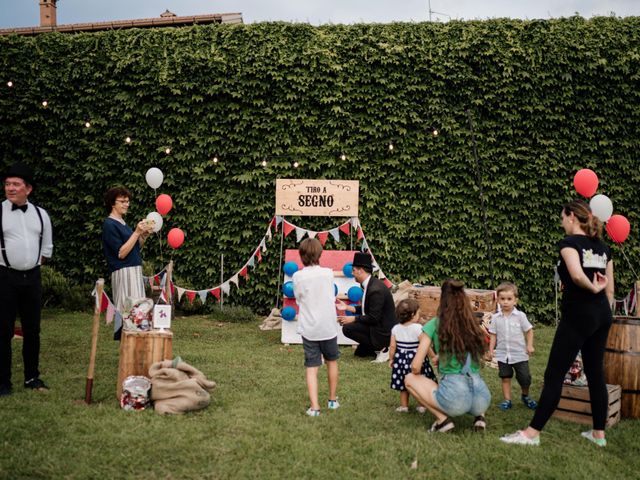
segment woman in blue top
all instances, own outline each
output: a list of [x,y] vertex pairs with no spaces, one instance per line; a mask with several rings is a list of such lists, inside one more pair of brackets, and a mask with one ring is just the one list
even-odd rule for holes
[[153,225],[145,220],[139,221],[134,232],[127,226],[123,218],[129,207],[130,192],[124,187],[115,187],[106,191],[104,199],[105,207],[109,215],[103,223],[103,249],[111,276],[112,293],[116,309],[120,312],[124,312],[126,299],[130,298],[137,299],[145,297],[145,292],[142,271],[141,249],[145,240],[153,230]]
[[[469,412],[474,416],[474,430],[482,431],[486,428],[485,413],[490,404],[491,396],[485,383],[479,374],[479,363],[487,347],[484,334],[471,309],[470,303],[464,291],[464,283],[450,278],[443,283],[437,317],[428,322],[423,328],[417,352],[412,363],[412,373],[406,376],[405,385],[409,392],[437,418],[430,430],[436,432],[446,432],[454,429],[454,424],[450,417],[459,416]],[[423,362],[431,345],[437,354],[438,370],[442,376],[439,384],[420,374]]]

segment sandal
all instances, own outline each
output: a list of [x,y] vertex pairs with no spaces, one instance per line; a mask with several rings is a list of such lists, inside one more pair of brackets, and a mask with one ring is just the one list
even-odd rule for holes
[[451,418],[447,417],[446,419],[439,424],[437,421],[433,423],[429,431],[431,432],[435,432],[444,433],[451,431],[455,426]]
[[504,411],[508,410],[512,408],[512,401],[510,400],[503,400],[505,401],[501,402],[499,406],[500,410]]
[[484,432],[486,429],[486,421],[485,416],[481,415],[475,417],[473,426],[473,430],[477,432]]
[[522,398],[521,396],[523,402],[526,407],[533,410],[537,408],[537,402],[527,395],[522,395]]

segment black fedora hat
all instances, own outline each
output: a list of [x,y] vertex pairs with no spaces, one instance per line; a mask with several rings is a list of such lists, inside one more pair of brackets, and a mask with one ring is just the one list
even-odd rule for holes
[[17,177],[23,179],[25,182],[33,187],[34,185],[33,173],[32,169],[23,163],[17,162],[12,165],[2,176],[3,181],[10,177]]
[[354,253],[354,258],[352,264],[353,267],[357,267],[373,269],[371,256],[369,253],[359,252]]

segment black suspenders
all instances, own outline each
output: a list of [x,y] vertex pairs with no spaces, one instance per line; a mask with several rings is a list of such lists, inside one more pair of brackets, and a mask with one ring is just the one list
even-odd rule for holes
[[[3,259],[7,268],[11,268],[6,251],[4,236],[4,231],[2,223],[2,219],[3,211],[2,204],[0,204],[0,247],[2,254]],[[37,213],[40,223],[41,228],[39,236],[39,247],[36,265],[38,265],[40,261],[43,238],[43,234],[44,226],[42,215],[39,208],[35,205],[31,204],[35,209]]]

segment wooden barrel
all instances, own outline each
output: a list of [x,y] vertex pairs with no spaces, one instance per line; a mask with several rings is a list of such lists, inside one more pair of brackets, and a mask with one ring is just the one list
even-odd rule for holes
[[129,376],[136,375],[149,376],[149,369],[152,364],[163,360],[172,359],[172,339],[173,335],[171,331],[162,331],[158,330],[142,331],[123,330],[121,339],[119,364],[117,386],[117,397],[119,401],[122,391],[122,383],[125,378]]
[[622,386],[621,413],[623,418],[640,418],[640,317],[615,316],[607,341],[604,359],[605,379],[607,384],[616,384]]

